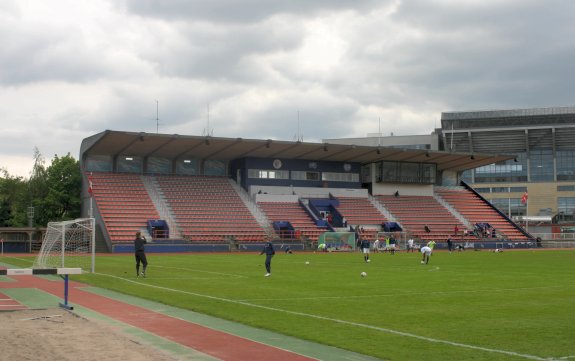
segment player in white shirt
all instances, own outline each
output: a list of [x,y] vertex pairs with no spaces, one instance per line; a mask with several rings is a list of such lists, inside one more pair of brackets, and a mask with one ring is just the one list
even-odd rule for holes
[[421,248],[422,257],[421,264],[428,264],[432,250],[430,247],[426,246],[425,246]]
[[412,253],[414,250],[414,241],[411,237],[409,240],[408,238],[407,244],[407,248],[406,250],[408,253],[411,249]]
[[373,249],[375,253],[379,252],[380,239],[376,239],[373,244]]

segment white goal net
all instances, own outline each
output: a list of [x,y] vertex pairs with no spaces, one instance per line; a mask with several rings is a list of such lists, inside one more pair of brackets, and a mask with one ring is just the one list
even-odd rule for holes
[[94,217],[74,220],[58,222],[50,222],[47,227],[47,231],[43,240],[41,249],[35,260],[33,268],[81,268],[85,272],[94,272],[95,258],[95,222]]

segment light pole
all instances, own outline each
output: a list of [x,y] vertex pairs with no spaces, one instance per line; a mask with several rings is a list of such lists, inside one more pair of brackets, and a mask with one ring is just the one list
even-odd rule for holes
[[[33,206],[29,206],[27,209],[27,213],[28,223],[29,228],[33,228],[34,226],[34,217],[35,209]],[[29,252],[31,252],[31,246],[32,242],[33,232],[29,232]]]

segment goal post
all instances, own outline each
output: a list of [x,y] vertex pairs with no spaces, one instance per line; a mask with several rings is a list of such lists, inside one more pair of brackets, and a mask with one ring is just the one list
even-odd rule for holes
[[47,230],[42,243],[41,249],[34,262],[33,268],[80,268],[85,272],[89,272],[93,273],[95,270],[95,218],[82,218],[68,221],[54,222],[48,223]]
[[354,232],[324,232],[319,236],[318,241],[318,248],[323,249],[327,251],[354,251],[356,248],[356,240]]

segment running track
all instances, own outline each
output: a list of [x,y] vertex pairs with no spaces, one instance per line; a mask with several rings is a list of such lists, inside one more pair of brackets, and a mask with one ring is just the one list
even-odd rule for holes
[[[307,357],[285,350],[205,327],[200,325],[109,298],[81,290],[85,285],[77,282],[69,281],[69,302],[74,305],[79,305],[121,322],[146,331],[224,361],[237,361],[242,360],[265,361],[273,360],[282,361],[307,361],[316,359]],[[14,282],[0,282],[0,290],[11,288],[33,288],[42,290],[63,299],[64,287],[63,282],[52,281],[38,276],[9,276]]]

